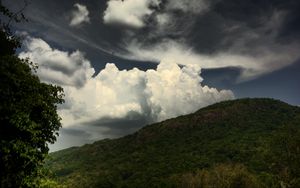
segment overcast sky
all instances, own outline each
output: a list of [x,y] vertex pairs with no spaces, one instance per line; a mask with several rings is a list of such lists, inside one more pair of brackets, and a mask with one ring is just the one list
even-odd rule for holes
[[[28,0],[29,4],[24,12],[29,21],[13,25],[15,33],[23,37],[24,43],[18,54],[23,58],[28,57],[39,66],[37,73],[42,81],[62,86],[65,91],[65,104],[59,107],[58,111],[62,119],[63,126],[57,143],[51,146],[51,151],[82,144],[105,138],[114,138],[129,134],[145,125],[181,115],[191,113],[202,107],[224,100],[245,97],[271,97],[296,105],[300,105],[300,11],[300,1],[296,0],[172,0],[101,0],[85,1]],[[24,0],[4,0],[4,4],[15,12],[23,8]]]

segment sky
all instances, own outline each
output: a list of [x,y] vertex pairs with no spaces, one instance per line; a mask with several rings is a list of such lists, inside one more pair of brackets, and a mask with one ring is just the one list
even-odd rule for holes
[[12,24],[13,31],[23,39],[23,46],[18,50],[19,58],[29,58],[40,67],[36,73],[43,82],[63,86],[65,94],[65,104],[58,106],[58,112],[62,119],[62,126],[57,142],[49,147],[52,151],[93,142],[105,138],[115,138],[129,134],[146,125],[193,112],[201,108],[220,101],[248,97],[268,97],[278,99],[293,105],[300,105],[300,11],[300,0],[251,0],[247,1],[233,0],[84,0],[59,1],[55,0],[2,0],[3,4],[16,12],[24,8],[24,2],[28,3],[24,10],[28,22]]

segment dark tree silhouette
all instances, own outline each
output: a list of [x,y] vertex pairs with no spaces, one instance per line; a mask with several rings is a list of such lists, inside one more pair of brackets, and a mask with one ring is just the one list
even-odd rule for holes
[[58,134],[57,132],[61,126],[60,119],[57,113],[57,104],[63,103],[63,92],[62,88],[57,86],[41,83],[38,77],[34,73],[36,67],[27,59],[21,59],[16,55],[16,50],[21,44],[20,40],[10,32],[9,24],[12,21],[18,22],[25,18],[22,12],[13,13],[4,6],[0,0],[0,10],[1,18],[7,18],[7,23],[0,19],[0,100],[0,187],[34,187],[36,184],[36,180],[39,176],[40,167],[42,167],[44,160],[48,153],[48,143],[54,143]]

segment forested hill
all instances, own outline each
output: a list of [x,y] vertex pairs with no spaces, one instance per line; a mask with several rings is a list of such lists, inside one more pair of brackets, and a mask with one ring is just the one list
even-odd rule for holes
[[106,139],[80,147],[72,148],[52,153],[47,165],[56,176],[52,178],[60,184],[70,187],[185,187],[271,187],[300,187],[300,108],[272,99],[238,99],[240,100],[227,101],[209,106],[189,115],[182,116],[144,127],[135,133],[118,139]]

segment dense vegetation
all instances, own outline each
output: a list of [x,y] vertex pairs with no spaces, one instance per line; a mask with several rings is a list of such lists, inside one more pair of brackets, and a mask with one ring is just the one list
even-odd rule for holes
[[[13,21],[18,22],[25,18],[22,12],[14,13],[7,9],[0,1],[0,94],[0,187],[6,188],[27,187],[41,187],[41,181],[45,181],[42,176],[42,170],[44,160],[48,153],[48,143],[54,143],[58,129],[61,125],[60,118],[57,113],[57,105],[63,102],[62,88],[57,86],[41,83],[38,77],[33,74],[36,67],[27,59],[20,59],[15,51],[21,46],[21,40],[10,31],[9,23]],[[9,20],[4,22],[2,18]]]
[[107,139],[80,147],[76,147],[53,153],[47,164],[56,176],[52,177],[62,186],[69,187],[182,187],[271,187],[300,187],[300,108],[272,99],[241,99],[239,100],[222,102],[202,109],[192,114],[168,120],[145,127],[133,134],[122,138],[111,140]]

